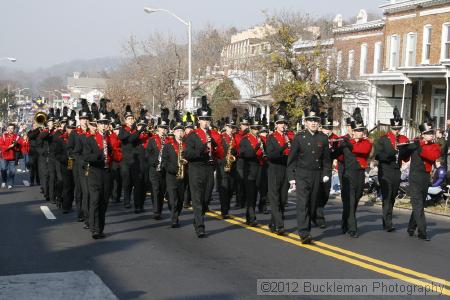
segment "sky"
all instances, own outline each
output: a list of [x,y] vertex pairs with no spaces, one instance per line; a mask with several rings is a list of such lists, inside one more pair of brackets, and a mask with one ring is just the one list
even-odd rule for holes
[[17,57],[16,64],[1,59],[0,64],[22,70],[29,71],[42,67],[47,67],[76,59],[89,59],[101,57],[115,57],[123,55],[122,46],[131,35],[143,40],[152,32],[156,31],[175,35],[181,42],[186,41],[186,27],[169,15],[161,12],[150,14],[144,13],[143,7],[165,8],[192,22],[193,30],[204,27],[208,23],[221,28],[233,26],[239,29],[244,29],[261,23],[265,20],[262,11],[272,12],[284,9],[302,11],[318,16],[334,16],[339,13],[346,17],[356,16],[361,8],[374,12],[380,12],[379,5],[384,4],[387,0],[218,0],[60,0],[0,0],[0,57]]

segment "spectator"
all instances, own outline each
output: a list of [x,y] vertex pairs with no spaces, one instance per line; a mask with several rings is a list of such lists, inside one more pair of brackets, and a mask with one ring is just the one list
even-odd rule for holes
[[20,148],[22,143],[20,136],[14,133],[15,125],[11,123],[7,127],[7,129],[0,139],[0,148],[2,152],[1,168],[2,184],[2,188],[8,186],[8,190],[12,188],[14,184],[14,179],[16,171],[16,160],[17,154],[21,152]]
[[433,174],[432,183],[430,187],[428,188],[428,192],[429,196],[427,196],[427,200],[431,199],[430,195],[437,195],[442,192],[445,187],[447,183],[447,179],[446,177],[447,173],[447,169],[444,165],[441,157],[440,159],[436,160],[435,165],[435,169]]
[[447,167],[447,161],[448,147],[447,142],[444,136],[444,130],[440,129],[437,129],[436,132],[436,143],[438,143],[440,145],[441,149],[441,161],[443,166]]
[[23,163],[22,172],[27,172],[28,170],[29,162],[29,158],[30,144],[28,136],[26,132],[24,132],[23,137],[23,142],[21,146],[21,151],[23,159],[22,160]]

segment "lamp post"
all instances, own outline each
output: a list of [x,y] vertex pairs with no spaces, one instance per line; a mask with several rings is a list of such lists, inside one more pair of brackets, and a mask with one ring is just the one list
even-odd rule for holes
[[182,23],[188,27],[188,100],[191,100],[192,96],[192,30],[191,21],[186,21],[167,9],[157,9],[148,7],[144,7],[144,11],[147,13],[159,12],[160,11],[167,13],[171,15]]

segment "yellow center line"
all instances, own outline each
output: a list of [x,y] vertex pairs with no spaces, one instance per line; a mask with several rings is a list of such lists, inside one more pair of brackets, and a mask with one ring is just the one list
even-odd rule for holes
[[[449,281],[443,279],[388,263],[338,247],[319,242],[314,241],[314,244],[302,244],[297,235],[290,233],[285,236],[281,236],[268,231],[268,226],[262,226],[252,227],[246,224],[244,219],[236,216],[230,216],[230,219],[222,219],[219,212],[215,211],[208,211],[207,215],[245,228],[295,245],[304,248],[320,253],[357,266],[376,272],[417,285],[429,288],[430,282],[424,281],[371,264],[360,260],[365,260],[369,262],[408,274],[419,277],[421,279],[426,279],[436,283],[449,286]],[[442,294],[450,296],[450,290],[446,288],[442,287]],[[359,260],[330,251],[331,250],[338,252],[361,259]],[[328,248],[330,250],[322,249],[324,248]]]

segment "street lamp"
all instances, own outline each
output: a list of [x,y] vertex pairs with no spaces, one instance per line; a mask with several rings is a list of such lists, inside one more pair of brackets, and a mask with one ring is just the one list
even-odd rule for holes
[[4,58],[0,58],[0,60],[9,60],[11,62],[15,62],[18,60],[16,58],[10,57],[2,57]]
[[192,96],[192,28],[191,23],[190,21],[186,21],[181,18],[172,12],[166,9],[159,9],[147,7],[144,7],[144,11],[149,14],[151,13],[158,12],[160,11],[165,12],[171,15],[182,23],[188,27],[188,100],[191,100]]

